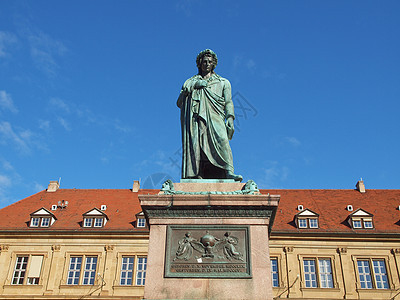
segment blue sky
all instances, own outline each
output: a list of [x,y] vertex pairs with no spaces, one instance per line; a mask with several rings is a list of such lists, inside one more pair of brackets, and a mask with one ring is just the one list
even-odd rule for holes
[[367,188],[390,189],[399,188],[400,62],[400,1],[105,1],[0,1],[0,208],[46,188],[49,181],[61,179],[61,188],[131,188],[133,180],[141,180],[142,186],[160,188],[162,179],[169,177],[177,181],[180,177],[180,120],[176,101],[183,81],[196,73],[195,58],[198,52],[206,48],[214,49],[220,60],[215,72],[231,81],[236,109],[236,132],[231,143],[236,173],[242,174],[245,180],[254,179],[261,188],[295,188],[352,189],[359,178],[363,178]]

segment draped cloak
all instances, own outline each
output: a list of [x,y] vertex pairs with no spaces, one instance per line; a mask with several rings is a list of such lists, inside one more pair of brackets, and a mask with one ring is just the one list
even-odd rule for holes
[[209,162],[215,166],[231,172],[234,172],[232,154],[227,133],[226,120],[231,115],[234,119],[234,110],[231,93],[231,86],[229,81],[214,73],[207,81],[207,86],[199,89],[193,88],[196,82],[203,79],[200,75],[196,75],[190,78],[184,83],[179,97],[177,101],[177,105],[181,110],[182,148],[182,178],[191,178],[199,175],[200,170],[201,152],[206,156]]

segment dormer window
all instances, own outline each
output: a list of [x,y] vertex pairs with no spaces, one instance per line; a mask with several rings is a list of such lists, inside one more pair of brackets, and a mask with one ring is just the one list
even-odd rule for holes
[[362,209],[359,209],[349,215],[348,221],[350,225],[353,229],[372,229],[374,228],[373,223],[373,215],[369,213]]
[[29,227],[33,228],[37,228],[44,227],[42,228],[50,227],[56,220],[56,218],[53,213],[52,213],[48,210],[44,208],[42,208],[30,214],[31,219],[30,220]]
[[139,212],[141,213],[136,214],[136,228],[146,228],[147,226],[145,216],[143,212]]
[[84,227],[92,227],[93,219],[94,218],[84,218]]
[[142,228],[146,226],[146,222],[144,218],[140,218],[136,221],[138,221],[137,223],[137,227],[142,227]]
[[307,219],[299,219],[298,222],[298,227],[301,228],[305,228],[309,227],[307,225],[307,222],[308,224]]
[[103,225],[103,218],[95,218],[94,221],[95,219],[94,223],[94,227],[102,227]]
[[295,219],[296,224],[299,229],[318,229],[319,225],[318,221],[319,215],[316,213],[308,209],[305,209],[300,212],[296,214]]
[[320,227],[318,225],[318,219],[316,218],[310,218],[308,219],[309,221],[309,227],[312,228],[316,228]]
[[40,222],[40,218],[36,217],[32,217],[31,220],[30,227],[39,227]]
[[93,209],[83,214],[83,227],[88,228],[99,228],[104,227],[108,220],[108,216],[102,211],[96,208]]
[[45,217],[41,219],[41,227],[49,227],[50,222],[50,218],[46,217]]

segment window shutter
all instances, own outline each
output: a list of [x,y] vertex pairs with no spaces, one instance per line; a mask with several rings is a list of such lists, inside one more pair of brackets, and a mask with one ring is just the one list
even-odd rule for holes
[[31,256],[31,261],[28,274],[28,278],[36,278],[40,277],[40,273],[43,259],[43,256]]

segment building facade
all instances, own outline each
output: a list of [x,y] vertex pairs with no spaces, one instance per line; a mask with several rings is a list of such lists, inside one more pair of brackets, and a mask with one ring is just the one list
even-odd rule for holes
[[[48,189],[33,195],[0,210],[0,299],[26,299],[30,298],[67,299],[143,299],[147,261],[149,230],[138,200],[138,194],[157,194],[159,190],[143,190],[136,181],[132,189],[60,189],[57,182],[50,182]],[[272,267],[272,282],[275,299],[285,298],[300,299],[400,299],[400,210],[400,190],[365,190],[363,183],[359,182],[355,190],[261,190],[262,194],[282,195],[270,235],[270,255]]]

